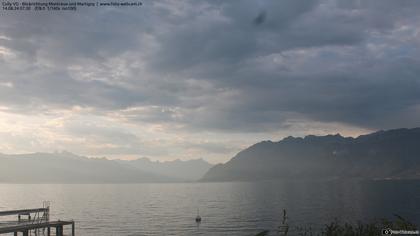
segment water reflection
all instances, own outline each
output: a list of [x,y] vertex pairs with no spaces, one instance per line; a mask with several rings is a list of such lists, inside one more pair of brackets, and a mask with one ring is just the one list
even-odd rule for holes
[[[74,218],[77,222],[77,231],[82,235],[250,235],[264,229],[275,229],[280,225],[283,209],[287,209],[289,225],[311,225],[315,228],[336,218],[348,221],[366,220],[381,217],[390,217],[394,213],[400,214],[416,224],[420,223],[420,181],[265,181],[252,183],[196,183],[174,184],[73,185],[69,184],[22,185],[6,184],[0,185],[0,209],[30,208],[37,207],[46,199],[52,202],[52,214],[54,218]],[[197,212],[199,206],[202,221],[199,225],[194,220]]]

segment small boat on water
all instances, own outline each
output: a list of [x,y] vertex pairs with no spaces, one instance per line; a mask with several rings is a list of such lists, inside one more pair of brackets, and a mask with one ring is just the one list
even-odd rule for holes
[[196,222],[198,223],[202,222],[200,221],[202,220],[200,215],[199,214],[199,209],[197,209],[197,215],[195,219]]

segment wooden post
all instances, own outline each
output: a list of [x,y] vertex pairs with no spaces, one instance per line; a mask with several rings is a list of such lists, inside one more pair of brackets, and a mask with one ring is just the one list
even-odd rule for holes
[[18,232],[14,232],[14,236],[18,236]]
[[75,224],[76,223],[72,222],[72,227],[71,225],[72,229],[72,236],[75,236]]
[[56,236],[63,236],[63,226],[60,225],[56,227]]
[[23,235],[24,236],[28,236],[28,230],[24,230],[26,231],[22,231]]
[[51,230],[49,226],[47,229],[47,236],[50,236],[51,234]]

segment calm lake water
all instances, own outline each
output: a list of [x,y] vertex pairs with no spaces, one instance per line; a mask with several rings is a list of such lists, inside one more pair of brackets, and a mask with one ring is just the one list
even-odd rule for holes
[[[77,235],[252,235],[264,229],[274,229],[279,225],[283,208],[287,209],[290,226],[306,225],[316,228],[336,218],[349,222],[364,221],[376,218],[392,218],[394,213],[405,217],[415,224],[420,225],[420,181],[364,181],[336,182],[269,181],[249,183],[182,183],[160,184],[33,184],[0,184],[0,210],[41,207],[44,200],[51,201],[52,219],[75,219]],[[197,206],[204,221],[199,226],[194,222]]]

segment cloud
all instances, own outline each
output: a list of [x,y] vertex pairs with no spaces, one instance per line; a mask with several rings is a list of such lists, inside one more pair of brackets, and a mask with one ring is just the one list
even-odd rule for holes
[[[145,1],[141,8],[84,9],[73,13],[47,14],[24,13],[19,15],[5,12],[0,23],[0,107],[7,115],[55,119],[62,117],[61,111],[73,112],[76,106],[83,111],[62,129],[47,131],[69,139],[81,137],[89,138],[90,147],[81,152],[118,155],[118,153],[160,156],[171,155],[182,156],[183,151],[194,150],[187,155],[213,156],[221,160],[222,155],[230,152],[228,147],[216,143],[221,139],[237,147],[252,143],[259,138],[298,133],[303,133],[299,127],[320,127],[314,124],[331,124],[328,130],[342,128],[342,132],[419,126],[420,84],[418,77],[420,65],[419,20],[420,2],[413,0],[396,1],[390,0],[351,1],[346,0],[270,1]],[[60,145],[79,150],[78,145],[84,144],[63,141]],[[303,121],[304,126],[289,125],[296,121]]]

